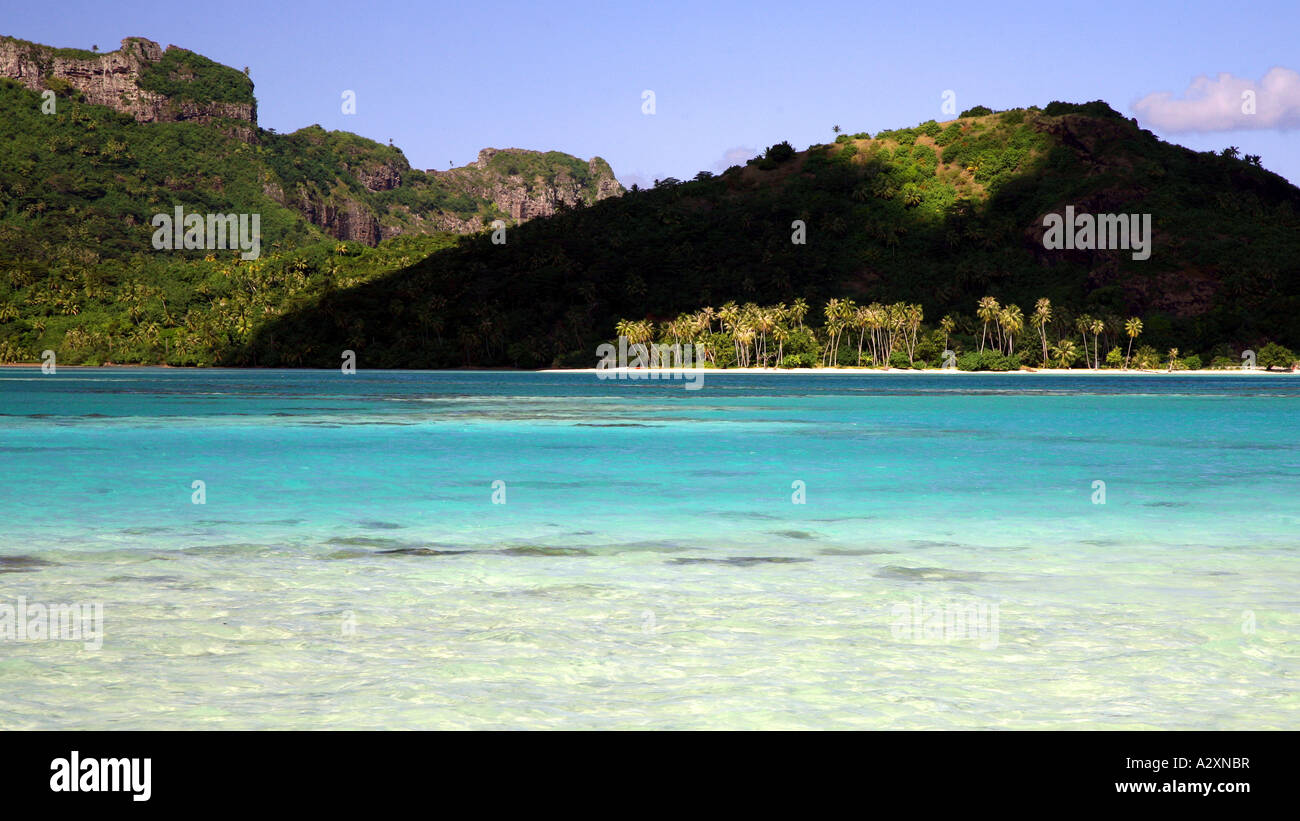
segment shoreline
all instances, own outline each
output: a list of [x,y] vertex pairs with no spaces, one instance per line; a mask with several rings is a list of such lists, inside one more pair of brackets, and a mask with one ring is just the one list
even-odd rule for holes
[[[657,374],[758,375],[869,375],[935,374],[1088,376],[1287,376],[1300,375],[1300,371],[1256,369],[1222,369],[1174,370],[1022,368],[1004,371],[966,371],[955,369],[931,368],[911,369],[856,367],[774,368],[555,368],[529,369],[498,367],[477,368],[409,369],[405,368],[375,369],[370,370],[400,372],[478,373],[612,374],[645,375]],[[215,366],[210,367],[136,364],[68,365],[59,364],[58,370],[94,371],[140,369],[162,369],[176,371],[333,371],[337,368],[278,368]],[[0,369],[41,368],[42,362],[25,363],[0,363]]]
[[1082,369],[1031,368],[1003,371],[966,371],[955,369],[932,368],[912,369],[851,367],[785,368],[752,368],[620,368],[542,369],[534,372],[580,374],[590,373],[625,374],[683,374],[698,373],[711,375],[730,374],[771,375],[890,375],[913,374],[1026,375],[1077,376],[1258,376],[1262,375],[1291,376],[1300,372],[1288,370],[1243,369],[1223,370],[1202,369],[1194,370]]

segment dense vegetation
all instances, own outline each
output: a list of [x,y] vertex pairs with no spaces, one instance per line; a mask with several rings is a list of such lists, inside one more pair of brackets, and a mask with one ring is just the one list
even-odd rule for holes
[[[974,371],[1008,371],[1030,366],[1186,370],[1252,367],[1250,362],[1228,346],[1219,346],[1208,364],[1195,354],[1182,356],[1176,347],[1162,353],[1146,344],[1133,348],[1145,328],[1140,318],[1098,317],[1055,310],[1048,298],[1039,299],[1028,316],[1018,305],[1000,305],[994,297],[985,297],[978,302],[973,320],[960,322],[946,315],[932,326],[926,325],[923,305],[906,303],[857,305],[854,301],[831,298],[821,310],[824,322],[819,330],[805,323],[810,307],[802,298],[788,306],[726,303],[716,310],[710,305],[661,323],[630,319],[620,320],[613,330],[629,344],[668,346],[670,364],[675,346],[692,345],[691,359],[710,367],[810,367],[951,368]],[[1257,352],[1254,367],[1290,369],[1298,363],[1294,352],[1273,342]]]
[[563,181],[576,181],[580,183],[588,200],[594,200],[599,173],[613,177],[613,171],[603,159],[596,157],[593,161],[595,173],[588,163],[562,152],[526,152],[503,151],[495,154],[487,161],[486,170],[498,176],[516,176],[535,184],[553,184]]
[[265,240],[287,246],[320,240],[324,236],[297,213],[268,197],[263,186],[273,172],[266,161],[275,149],[262,145],[250,145],[193,123],[138,123],[130,116],[107,108],[60,99],[56,114],[41,114],[39,95],[11,81],[0,79],[0,263],[7,272],[17,268],[43,276],[71,263],[92,266],[106,259],[119,259],[149,249],[150,217],[180,204],[195,211],[259,212]]
[[[399,148],[315,125],[284,135],[261,129],[248,142],[196,122],[142,124],[111,109],[83,104],[70,87],[61,87],[57,114],[42,114],[39,95],[9,80],[0,83],[0,361],[34,360],[47,348],[67,362],[337,366],[342,349],[356,350],[364,367],[405,367],[589,365],[616,327],[663,329],[709,305],[772,306],[735,309],[759,322],[707,329],[716,365],[745,364],[836,364],[933,363],[939,332],[968,366],[1001,367],[1052,359],[1106,366],[1134,319],[1142,324],[1141,345],[1120,360],[1149,364],[1179,347],[1178,361],[1230,362],[1247,347],[1279,359],[1300,340],[1300,191],[1234,149],[1202,154],[1166,144],[1100,102],[996,112],[977,106],[951,122],[839,136],[801,152],[781,141],[744,167],[657,182],[654,188],[509,228],[507,243],[440,233],[507,217],[484,193],[511,178],[525,186],[573,184],[590,200],[607,165],[555,153],[500,151],[473,165],[439,174],[412,169]],[[1088,212],[1153,214],[1156,251],[1144,262],[1121,251],[1046,251],[1041,241],[1041,216],[1069,205]],[[245,262],[229,251],[152,251],[150,219],[179,205],[194,213],[260,213],[263,258]],[[247,76],[183,50],[172,50],[141,79],[142,86],[182,99],[252,102]],[[1055,318],[1030,357],[1031,331],[1004,327],[992,346],[986,298],[1005,311],[1049,300]],[[410,235],[370,248],[329,238],[339,214],[375,227],[366,236]],[[779,305],[834,305],[834,310],[785,326]],[[902,349],[887,344],[896,317],[905,317]]]
[[[141,254],[131,258],[107,260],[92,266],[68,265],[55,276],[38,277],[27,269],[10,270],[11,278],[0,285],[0,362],[36,361],[44,350],[54,350],[62,364],[137,363],[183,365],[213,365],[251,340],[253,332],[278,316],[305,307],[322,294],[357,286],[455,243],[454,234],[397,237],[374,247],[328,239],[269,253],[254,261],[242,261],[237,252],[220,252],[193,259],[159,254]],[[284,364],[297,364],[291,355]]]
[[[65,363],[140,363],[215,364],[248,341],[252,332],[281,313],[309,306],[316,297],[400,269],[455,243],[455,237],[440,230],[439,215],[484,224],[509,216],[453,180],[412,169],[399,149],[344,132],[328,132],[316,125],[284,136],[263,130],[253,145],[198,123],[141,123],[108,107],[83,104],[71,88],[60,86],[56,114],[43,114],[40,95],[11,80],[0,79],[0,363],[37,360],[41,351],[54,349]],[[263,258],[244,262],[228,251],[153,251],[151,218],[179,205],[191,213],[260,213]],[[306,204],[320,213],[352,207],[376,216],[385,232],[424,235],[386,241],[373,249],[331,238],[300,209]],[[174,48],[167,58],[181,61],[168,70],[211,77],[251,88],[243,74]],[[567,155],[549,155],[532,170],[543,176],[587,172],[587,164]],[[388,190],[370,191],[360,180],[366,174],[391,177],[397,186]]]
[[[982,296],[1021,306],[1049,299],[1065,329],[1084,314],[1103,320],[1103,346],[1122,340],[1116,318],[1138,317],[1144,324],[1143,341],[1163,356],[1173,347],[1209,361],[1276,342],[1294,347],[1300,339],[1300,190],[1234,151],[1199,153],[1166,144],[1099,102],[985,114],[882,133],[847,135],[798,153],[779,143],[748,165],[689,181],[661,180],[655,188],[512,229],[506,245],[473,238],[393,275],[344,293],[326,295],[308,309],[276,320],[228,362],[274,364],[295,360],[332,367],[345,347],[373,367],[590,365],[620,318],[661,322],[705,304],[854,301],[860,304],[923,303],[927,311],[950,316],[960,329],[976,326],[975,308]],[[1041,216],[1069,204],[1084,212],[1153,214],[1155,250],[1149,260],[1136,261],[1125,251],[1046,251],[1042,243]],[[437,321],[439,333],[421,334],[418,323]],[[798,220],[806,228],[806,243],[794,242]]]
[[252,82],[245,74],[187,50],[172,48],[165,51],[160,61],[146,66],[137,84],[140,88],[175,99],[203,102],[222,102],[255,105]]
[[72,59],[94,59],[101,55],[97,51],[74,48],[59,48],[36,43],[11,36],[0,36],[0,41],[15,45],[19,48],[19,52],[36,64],[41,69],[48,69],[55,58]]

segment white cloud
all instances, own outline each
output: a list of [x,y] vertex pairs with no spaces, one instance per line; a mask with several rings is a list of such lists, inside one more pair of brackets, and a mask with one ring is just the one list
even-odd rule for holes
[[[719,173],[734,165],[743,165],[748,160],[759,155],[760,151],[751,147],[737,146],[725,151],[723,155],[713,163],[713,169]],[[654,179],[640,172],[622,172],[618,176],[624,187],[630,189],[632,184],[636,184],[642,189],[654,188]],[[678,179],[689,180],[696,175],[692,173]],[[655,178],[664,178],[671,175],[665,174]]]
[[727,150],[719,160],[714,163],[715,170],[721,172],[734,165],[742,165],[748,160],[758,155],[759,151],[751,147],[737,146]]
[[619,175],[619,182],[629,191],[634,184],[641,189],[653,187],[653,182],[638,172],[625,172]]
[[[1143,126],[1166,132],[1201,132],[1300,128],[1300,72],[1274,66],[1258,83],[1223,72],[1213,79],[1205,76],[1197,77],[1185,91],[1182,99],[1175,99],[1171,92],[1151,93],[1134,104],[1134,109]],[[1249,112],[1247,92],[1254,92],[1254,113]]]

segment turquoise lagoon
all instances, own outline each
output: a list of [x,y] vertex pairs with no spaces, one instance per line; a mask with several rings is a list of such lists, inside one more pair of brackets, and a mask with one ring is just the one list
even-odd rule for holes
[[1295,728],[1300,711],[1300,436],[1300,379],[1287,376],[810,375],[709,374],[698,392],[672,381],[599,381],[593,374],[279,371],[4,368],[0,376],[0,602],[102,603],[103,645],[0,637],[0,728],[1178,728]]

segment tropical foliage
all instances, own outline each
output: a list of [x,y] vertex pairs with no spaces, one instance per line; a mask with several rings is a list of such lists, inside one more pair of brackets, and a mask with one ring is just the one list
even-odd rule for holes
[[[834,142],[789,155],[777,144],[752,163],[685,182],[661,179],[657,186],[513,229],[504,246],[475,238],[353,292],[326,296],[299,316],[284,316],[231,362],[280,362],[282,341],[297,338],[325,353],[340,349],[341,323],[358,318],[366,327],[365,349],[373,364],[411,367],[592,365],[596,346],[608,338],[619,318],[661,323],[710,305],[790,306],[799,298],[818,307],[817,328],[831,327],[837,339],[819,336],[811,363],[856,364],[860,336],[864,359],[879,360],[881,342],[840,313],[839,302],[859,307],[924,304],[927,317],[948,316],[975,335],[969,349],[1035,364],[1052,358],[1097,368],[1114,346],[1137,360],[1141,342],[1165,352],[1173,345],[1206,357],[1231,356],[1270,341],[1295,345],[1300,333],[1300,190],[1256,165],[1214,152],[1197,153],[1161,142],[1103,104],[1053,106],[1001,112],[875,134],[839,134]],[[1115,251],[1048,252],[1041,245],[1042,215],[1070,205],[1101,210],[1155,215],[1155,253],[1146,261]],[[428,348],[397,343],[403,329],[385,318],[395,294],[420,306],[437,294],[450,338]],[[755,327],[759,351],[743,340],[735,360],[773,364],[775,344]],[[1123,325],[1132,317],[1141,321],[1140,336],[1129,337]],[[1135,366],[1167,368],[1164,354]],[[1036,311],[1039,298],[1050,301],[1048,321]],[[833,320],[820,312],[833,299],[838,299]],[[977,305],[988,294],[996,295],[997,308]],[[1055,350],[1067,335],[1074,349]]]
[[[40,96],[11,82],[0,82],[0,358],[12,361],[56,349],[62,360],[336,366],[341,349],[353,349],[370,367],[589,365],[620,319],[660,326],[708,305],[736,307],[736,316],[710,323],[716,365],[836,365],[935,362],[945,349],[976,354],[975,367],[1008,367],[1054,360],[1100,368],[1106,351],[1122,345],[1131,367],[1168,367],[1171,346],[1216,362],[1275,343],[1300,345],[1300,191],[1253,160],[1228,152],[1194,152],[1161,142],[1100,102],[996,112],[973,109],[957,120],[877,133],[838,133],[834,142],[800,151],[778,141],[751,164],[673,181],[511,228],[506,244],[493,243],[486,233],[455,239],[437,232],[448,223],[484,225],[503,215],[476,191],[494,173],[591,182],[579,176],[607,165],[499,152],[474,170],[434,173],[413,170],[397,148],[313,126],[284,136],[260,130],[250,144],[196,123],[139,123],[112,110],[61,97],[56,115],[40,114]],[[1156,216],[1156,252],[1143,263],[1114,251],[1045,252],[1039,235],[1042,215],[1067,205]],[[228,252],[152,252],[150,217],[178,205],[192,212],[261,214],[263,258],[236,262]],[[429,234],[336,253],[328,214],[377,223],[376,235]],[[247,77],[228,69],[213,76],[208,94],[239,99]],[[203,81],[211,67],[178,51],[173,74]],[[785,313],[798,304],[819,306],[797,321]]]
[[[804,300],[767,306],[729,302],[716,309],[710,305],[659,323],[648,319],[620,319],[613,330],[630,344],[694,345],[694,355],[713,367],[845,367],[944,368],[945,352],[950,351],[956,369],[1006,371],[1031,366],[1069,368],[1081,363],[1085,368],[1129,369],[1130,361],[1142,369],[1199,370],[1203,360],[1196,354],[1180,357],[1178,348],[1171,348],[1163,362],[1149,346],[1139,348],[1137,358],[1131,355],[1132,342],[1141,334],[1142,322],[1137,318],[1071,316],[1068,311],[1055,312],[1049,298],[1038,299],[1030,322],[1017,305],[1002,305],[991,295],[978,300],[973,317],[944,316],[933,328],[925,325],[922,305],[902,303],[857,305],[853,300],[832,298],[822,307],[820,326],[805,324],[810,305]],[[1259,367],[1290,368],[1297,360],[1292,352],[1272,342],[1259,351]],[[1118,346],[1122,336],[1127,337],[1131,354],[1125,355]],[[1226,367],[1239,367],[1239,363],[1223,357]],[[1041,341],[1043,354],[1039,357],[1034,342]],[[1104,358],[1098,353],[1104,347],[1110,348]]]
[[[65,363],[217,364],[252,340],[253,332],[284,314],[310,307],[321,295],[352,287],[411,265],[456,242],[456,237],[438,230],[441,217],[480,224],[509,217],[471,189],[488,185],[500,175],[488,169],[470,169],[454,180],[412,169],[399,149],[344,132],[328,132],[316,125],[285,136],[262,130],[253,145],[198,123],[139,123],[126,114],[61,96],[54,114],[42,114],[39,94],[0,78],[0,362],[34,361],[43,350],[55,350]],[[179,206],[189,213],[259,213],[263,256],[248,262],[229,251],[153,251],[151,218]],[[303,206],[317,213],[347,213],[358,219],[376,218],[383,233],[405,234],[371,249],[357,242],[341,243],[307,220]],[[515,171],[587,185],[606,167],[600,159],[587,164],[565,154],[501,153],[496,156],[533,164]],[[164,60],[179,60],[174,69],[247,86],[246,76],[184,51],[170,50]],[[363,176],[388,169],[401,179],[394,189],[370,191]],[[410,332],[423,337],[443,318],[414,321]],[[291,351],[276,360],[288,365],[303,360]]]
[[[41,277],[28,269],[10,269],[11,278],[0,284],[0,362],[38,361],[43,350],[54,350],[62,364],[136,363],[182,365],[214,365],[252,339],[254,331],[277,317],[303,307],[322,294],[354,287],[455,243],[454,235],[398,237],[375,248],[328,239],[287,251],[266,252],[258,261],[243,261],[236,252],[221,252],[194,259],[176,259],[155,254],[120,260],[108,260],[92,266],[70,264],[59,268],[56,275]],[[442,330],[436,316],[425,315],[428,319],[412,323],[412,333],[433,335]],[[283,364],[303,364],[291,355]]]

